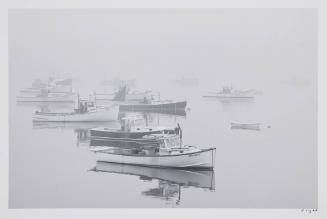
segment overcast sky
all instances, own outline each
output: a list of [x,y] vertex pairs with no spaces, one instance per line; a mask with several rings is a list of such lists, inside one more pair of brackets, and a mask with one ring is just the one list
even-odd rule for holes
[[315,9],[248,9],[178,10],[59,10],[30,9],[20,10],[15,9],[9,11],[9,56],[10,78],[19,78],[22,82],[33,80],[37,77],[46,77],[50,74],[68,74],[86,79],[96,78],[101,79],[117,76],[137,78],[144,80],[156,81],[183,75],[190,75],[198,77],[204,81],[215,79],[228,83],[235,83],[257,79],[268,80],[272,79],[279,80],[297,77],[311,79],[317,72],[317,15]]

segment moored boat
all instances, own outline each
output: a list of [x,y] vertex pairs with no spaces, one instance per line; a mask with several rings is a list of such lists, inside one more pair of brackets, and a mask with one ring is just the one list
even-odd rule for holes
[[209,95],[205,95],[202,97],[211,98],[227,98],[225,99],[234,98],[243,99],[243,98],[247,99],[251,99],[254,98],[254,95],[252,91],[251,90],[247,91],[243,91],[235,90],[232,88],[228,87],[224,87],[221,91],[217,92],[211,92],[213,93]]
[[231,129],[243,129],[256,130],[260,130],[260,123],[231,123]]
[[27,94],[31,94],[38,95],[46,91],[50,93],[72,93],[72,79],[70,78],[60,79],[56,79],[50,76],[47,82],[43,82],[39,79],[38,79],[33,82],[31,87],[24,88],[20,90],[21,93],[25,95]]
[[108,147],[102,147],[90,149],[97,155],[97,161],[126,164],[164,168],[187,168],[210,169],[214,169],[215,155],[215,148],[201,149],[194,146],[182,145],[181,140],[179,135],[171,134],[155,134],[150,137],[156,137],[159,142],[159,146],[155,145],[145,145],[144,147],[127,149],[126,148]]
[[139,141],[141,142],[147,139],[142,139],[142,137],[147,136],[145,135],[164,133],[168,133],[172,134],[175,133],[175,129],[164,127],[152,127],[146,126],[148,127],[138,126],[136,125],[136,121],[140,119],[139,118],[127,117],[123,117],[125,118],[121,118],[121,127],[119,128],[101,127],[97,127],[90,130],[91,136],[92,138],[97,139],[111,140],[122,141]]
[[78,98],[78,107],[72,112],[41,112],[37,111],[33,117],[33,122],[68,122],[100,122],[117,120],[119,111],[118,105],[113,105],[109,107],[100,107],[96,106],[95,102],[89,101],[83,101]]
[[152,111],[157,112],[155,111],[162,112],[166,112],[183,111],[183,109],[185,113],[186,104],[187,106],[187,101],[151,101],[153,102],[145,103],[126,103],[120,104],[120,107],[119,107],[121,111],[127,110],[134,111]]
[[84,113],[75,112],[67,113],[48,113],[36,112],[34,116],[33,117],[33,121],[56,122],[95,122],[110,121],[117,120],[118,118],[118,107],[116,106],[114,107],[106,108],[102,108],[98,107],[96,110],[88,111]]

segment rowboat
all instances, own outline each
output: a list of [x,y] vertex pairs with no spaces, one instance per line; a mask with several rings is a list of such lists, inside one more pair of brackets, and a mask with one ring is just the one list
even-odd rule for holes
[[194,146],[182,145],[180,136],[175,134],[152,134],[151,137],[156,137],[158,141],[160,141],[159,147],[148,145],[138,148],[134,148],[106,147],[95,147],[91,149],[96,155],[97,161],[126,164],[162,168],[188,168],[209,169],[213,169],[215,160],[215,148],[201,149]]
[[74,102],[76,98],[76,95],[73,93],[63,93],[58,92],[54,93],[44,93],[37,95],[30,95],[18,96],[17,98],[17,102]]
[[105,172],[109,173],[118,174],[138,176],[143,180],[147,179],[148,181],[156,179],[156,180],[165,181],[174,184],[176,184],[187,187],[206,188],[211,190],[215,190],[215,184],[214,171],[212,170],[181,169],[163,168],[159,169],[157,168],[140,166],[121,164],[116,163],[100,162],[96,162],[96,164],[92,171],[99,172]]
[[260,123],[231,123],[231,129],[243,129],[256,130],[260,130]]
[[253,92],[249,91],[241,91],[235,90],[232,88],[228,87],[224,87],[221,91],[217,92],[212,92],[212,94],[210,95],[205,95],[202,97],[211,98],[217,98],[230,99],[234,98],[241,99],[250,99],[254,98]]

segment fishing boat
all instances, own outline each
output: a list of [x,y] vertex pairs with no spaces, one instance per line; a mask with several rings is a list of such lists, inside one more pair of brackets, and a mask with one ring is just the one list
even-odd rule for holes
[[137,126],[135,122],[141,118],[125,117],[121,119],[121,127],[119,128],[101,127],[97,127],[90,130],[91,138],[98,139],[122,141],[130,141],[132,138],[132,141],[143,141],[147,139],[141,139],[143,136],[151,134],[164,133],[175,133],[175,130],[170,128],[164,127],[148,127]]
[[172,134],[152,134],[147,136],[150,138],[156,138],[160,142],[159,146],[155,145],[145,145],[144,147],[132,148],[108,147],[96,147],[91,149],[96,155],[97,161],[126,164],[162,168],[182,168],[213,169],[215,160],[215,148],[201,149],[194,146],[184,145],[182,144],[180,135]]
[[45,112],[41,112],[37,111],[33,117],[33,121],[42,122],[97,122],[110,121],[117,120],[119,111],[118,106],[114,105],[109,107],[98,107],[94,102],[88,101],[79,101],[79,108],[76,108],[73,112],[63,113]]
[[174,109],[168,108],[169,109],[164,108],[160,108],[151,110],[148,109],[144,110],[137,109],[139,110],[137,110],[133,108],[124,109],[124,107],[120,108],[119,112],[122,113],[130,113],[134,112],[138,113],[149,114],[164,115],[173,116],[186,117],[186,113],[187,114],[185,109],[182,109],[178,108]]
[[172,101],[169,100],[165,101],[147,101],[136,103],[121,103],[119,107],[120,111],[144,111],[161,112],[165,113],[164,112],[173,114],[173,112],[185,112],[186,104],[187,106],[187,101]]
[[254,95],[252,91],[251,90],[247,91],[241,91],[232,89],[234,88],[228,87],[224,87],[221,91],[217,92],[212,92],[212,94],[210,95],[205,95],[202,97],[211,98],[223,98],[228,99],[232,98],[245,99],[250,99],[254,98]]
[[260,123],[231,123],[231,129],[243,129],[256,130],[260,130]]
[[17,102],[74,102],[76,98],[76,95],[73,93],[62,93],[58,92],[54,93],[50,93],[45,90],[38,94],[26,95],[21,96],[17,96]]

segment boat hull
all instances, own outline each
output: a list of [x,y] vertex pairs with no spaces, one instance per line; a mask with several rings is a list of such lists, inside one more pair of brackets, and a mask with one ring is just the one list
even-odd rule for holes
[[180,116],[184,117],[186,116],[186,112],[184,108],[180,109],[179,108],[173,109],[157,108],[159,109],[148,109],[144,110],[132,109],[120,109],[120,112],[123,113],[133,112],[148,113],[152,113],[168,115]]
[[215,161],[215,148],[209,148],[211,149],[200,150],[196,152],[186,152],[179,154],[166,155],[148,156],[138,156],[109,153],[99,151],[95,151],[97,157],[97,161],[113,163],[128,164],[133,165],[153,167],[162,168],[188,168],[209,169],[213,169]]
[[123,139],[115,138],[117,139],[111,138],[113,139],[103,138],[97,138],[91,137],[90,144],[91,148],[93,145],[94,147],[103,146],[113,147],[128,148],[142,147],[143,146],[146,144],[157,145],[159,146],[159,142],[155,140],[149,139],[145,139],[139,138],[134,139],[126,138],[128,139]]
[[172,112],[185,109],[186,105],[187,105],[187,101],[181,101],[179,102],[171,102],[165,103],[147,104],[121,104],[119,108],[122,111],[126,110],[133,111],[160,111],[164,112],[165,111]]
[[106,109],[98,109],[98,110],[94,112],[78,113],[36,113],[32,120],[35,122],[98,122],[109,121],[113,121],[118,119],[118,107],[112,107],[114,108]]
[[141,138],[146,135],[163,133],[162,132],[166,130],[164,129],[159,129],[146,131],[142,131],[128,132],[116,130],[114,131],[103,131],[95,129],[90,129],[91,137],[95,138],[110,139],[122,140],[131,139],[136,139]]

